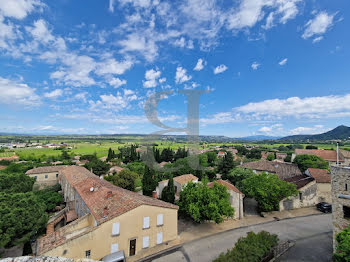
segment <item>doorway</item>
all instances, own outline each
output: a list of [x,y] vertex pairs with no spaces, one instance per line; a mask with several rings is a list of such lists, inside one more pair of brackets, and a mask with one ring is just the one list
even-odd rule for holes
[[134,239],[130,240],[129,256],[134,256],[136,252],[136,239]]

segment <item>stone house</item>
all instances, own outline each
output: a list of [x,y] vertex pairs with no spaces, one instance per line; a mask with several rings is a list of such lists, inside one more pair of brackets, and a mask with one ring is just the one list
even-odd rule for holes
[[[90,258],[96,260],[100,260],[107,255],[118,252],[122,252],[127,257],[133,256],[158,245],[163,245],[177,238],[177,218],[178,206],[117,187],[106,181],[101,179],[83,167],[69,166],[59,171],[59,179],[66,204],[64,215],[59,216],[48,225],[47,234],[37,240],[35,255],[48,256],[62,256],[75,259],[82,258]],[[55,223],[59,223],[59,219],[66,219],[71,222],[60,228],[55,230]]]
[[[184,175],[178,176],[173,178],[174,182],[175,192],[177,198],[179,197],[180,193],[186,185],[190,182],[196,183],[198,182],[198,178],[195,176],[191,174],[186,174]],[[159,182],[157,187],[156,188],[156,193],[158,198],[161,198],[161,196],[163,189],[168,185],[168,181],[170,180],[164,180]]]
[[52,186],[57,184],[58,182],[58,175],[60,170],[66,167],[67,166],[43,166],[45,167],[40,167],[31,169],[26,172],[25,174],[35,179],[35,183],[34,185],[40,188],[42,188],[46,186]]
[[331,169],[331,175],[332,179],[331,183],[332,209],[333,233],[333,248],[335,252],[336,242],[335,238],[338,233],[350,225],[350,169],[348,168],[332,166]]
[[226,187],[230,195],[230,201],[231,205],[234,209],[234,218],[237,219],[241,219],[244,217],[243,200],[245,196],[244,194],[237,189],[234,185],[227,181],[223,180],[220,179],[213,182],[208,183],[208,187],[213,187],[214,183],[215,182],[216,182]]
[[326,202],[331,203],[332,199],[331,198],[331,175],[329,171],[325,169],[311,168],[310,168],[305,171],[305,174],[309,176],[314,178],[316,181],[318,202]]
[[292,196],[284,199],[280,201],[279,206],[280,211],[312,206],[316,205],[318,201],[317,192],[317,187],[315,179],[307,175],[300,175],[284,179],[284,181],[295,184],[299,192],[297,196]]
[[276,155],[276,160],[282,161],[282,163],[287,156],[287,153],[283,153],[277,152]]
[[217,157],[221,158],[225,156],[226,156],[227,153],[224,151],[220,151],[217,153]]

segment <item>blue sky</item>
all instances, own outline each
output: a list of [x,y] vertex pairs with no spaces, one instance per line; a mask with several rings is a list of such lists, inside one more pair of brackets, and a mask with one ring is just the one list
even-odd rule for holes
[[350,66],[349,1],[263,0],[199,0],[177,1],[143,0],[65,0],[55,1],[33,0],[0,0],[0,132],[42,134],[82,134],[149,133],[159,130],[145,118],[144,105],[148,97],[158,91],[174,91],[159,103],[158,110],[160,120],[172,127],[182,127],[186,126],[187,100],[177,91],[185,89],[197,89],[211,92],[201,95],[200,106],[200,135],[223,135],[234,137],[253,135],[284,135],[321,133],[342,124],[349,125],[350,113]]

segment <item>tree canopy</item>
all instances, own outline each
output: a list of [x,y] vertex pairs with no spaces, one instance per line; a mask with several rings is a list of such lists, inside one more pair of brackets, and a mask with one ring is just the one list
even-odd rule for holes
[[13,193],[23,193],[32,191],[35,180],[26,175],[22,173],[12,173],[8,174],[4,173],[5,174],[0,174],[0,192]]
[[217,223],[221,223],[225,217],[232,217],[234,213],[234,209],[231,207],[229,199],[229,194],[224,186],[217,183],[216,182],[212,188],[207,187],[207,180],[205,179],[200,183],[188,183],[184,189],[180,194],[180,199],[178,203],[179,207],[179,211],[181,215],[192,218],[196,222],[210,221],[214,221]]
[[110,165],[98,159],[96,159],[94,160],[89,162],[84,165],[84,167],[88,169],[88,170],[92,170],[93,173],[99,176],[104,175],[109,171],[110,167]]
[[314,168],[327,169],[330,167],[329,166],[328,162],[317,156],[313,155],[301,154],[303,155],[297,155],[294,160],[293,162],[298,165],[298,166],[301,171],[301,172],[305,172],[308,168]]
[[226,179],[228,180],[234,185],[238,186],[239,182],[254,175],[254,173],[251,169],[237,168],[239,167],[232,169],[227,175],[223,175],[222,178],[226,180]]
[[161,195],[161,199],[164,201],[171,203],[175,203],[175,194],[174,181],[172,176],[170,176],[168,183],[168,184],[163,190]]
[[234,163],[233,156],[231,152],[227,152],[226,154],[219,163],[218,167],[218,171],[219,173],[224,175],[228,174],[233,167],[234,167]]
[[279,210],[279,202],[283,199],[290,196],[297,194],[297,190],[295,185],[279,179],[277,175],[265,173],[255,174],[245,179],[238,183],[239,187],[247,197],[254,198],[258,203],[258,207],[260,211],[264,211],[268,212],[270,211]]
[[136,189],[136,181],[139,177],[138,174],[127,169],[124,169],[118,173],[111,176],[107,176],[103,178],[106,178],[104,179],[110,182],[116,186],[118,186],[131,191],[135,191]]
[[350,262],[350,227],[348,227],[343,230],[336,235],[337,246],[336,244],[336,251],[333,255],[333,258],[335,262]]
[[150,196],[152,196],[152,192],[156,189],[157,185],[158,185],[157,180],[156,174],[154,170],[149,168],[148,166],[145,166],[145,169],[144,174],[142,179],[142,183],[143,195]]

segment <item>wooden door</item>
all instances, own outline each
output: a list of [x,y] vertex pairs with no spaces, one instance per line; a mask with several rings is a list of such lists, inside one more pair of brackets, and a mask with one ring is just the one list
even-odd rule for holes
[[130,240],[129,256],[134,256],[136,252],[136,239],[134,239]]

